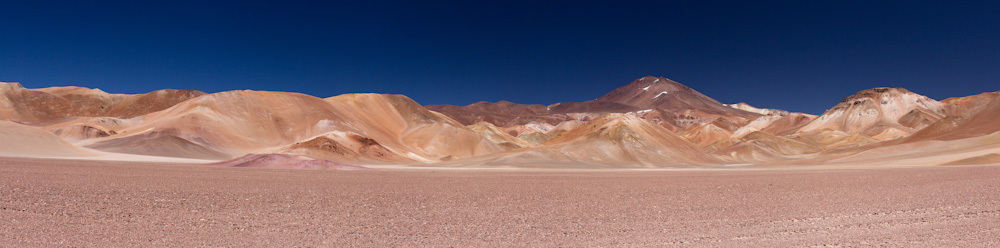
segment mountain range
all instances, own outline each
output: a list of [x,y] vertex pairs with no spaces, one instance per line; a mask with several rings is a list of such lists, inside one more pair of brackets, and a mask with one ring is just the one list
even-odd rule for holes
[[210,162],[241,158],[306,158],[331,161],[337,164],[431,166],[582,168],[625,168],[823,165],[928,165],[1000,163],[1000,91],[938,101],[902,88],[877,87],[848,96],[819,116],[776,109],[757,108],[746,103],[724,104],[682,84],[666,78],[647,75],[593,100],[542,105],[507,102],[479,102],[465,106],[443,105],[424,106],[403,95],[371,94],[347,94],[325,98],[296,93],[259,91],[231,91],[209,94],[200,91],[167,89],[141,94],[111,94],[100,90],[77,87],[25,88],[17,83],[0,83],[0,156],[203,162]]

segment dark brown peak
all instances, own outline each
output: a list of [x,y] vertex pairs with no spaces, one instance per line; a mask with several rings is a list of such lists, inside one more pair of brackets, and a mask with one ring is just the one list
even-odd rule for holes
[[653,76],[649,75],[651,76],[645,76],[641,78],[635,80],[634,82],[646,82],[653,81],[659,83],[668,83],[672,82],[673,83],[678,83],[668,78],[662,77]]
[[[647,76],[635,80],[624,86],[616,89],[612,92],[621,90],[622,91],[646,91],[661,90],[667,89],[672,91],[685,90],[690,90],[690,88],[675,81],[662,77]],[[656,91],[655,94],[661,91]]]
[[651,85],[655,87],[657,85],[662,85],[669,86],[670,89],[677,90],[692,90],[691,88],[685,85],[667,78],[663,77],[655,77],[650,80],[649,79],[645,80],[650,83],[647,85]]
[[616,89],[593,101],[594,102],[612,102],[635,107],[641,109],[657,108],[672,109],[697,108],[713,109],[723,112],[731,112],[729,107],[725,107],[721,103],[690,88],[681,84],[665,78],[646,77],[635,81],[625,86]]

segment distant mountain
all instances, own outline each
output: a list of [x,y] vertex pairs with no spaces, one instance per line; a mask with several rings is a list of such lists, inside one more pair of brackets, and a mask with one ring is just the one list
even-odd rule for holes
[[642,77],[591,101],[558,103],[547,106],[506,102],[480,102],[464,106],[440,105],[422,106],[404,95],[346,94],[323,99],[299,93],[256,91],[230,91],[211,94],[190,90],[160,90],[142,94],[112,94],[79,86],[27,89],[16,83],[0,83],[0,156],[20,156],[110,158],[176,158],[221,160],[237,158],[268,162],[267,167],[333,168],[342,163],[363,164],[512,167],[634,168],[830,164],[872,165],[883,164],[918,164],[927,165],[993,162],[1000,148],[1000,91],[937,101],[902,88],[875,87],[850,95],[819,116],[755,107],[745,103],[723,104],[684,85],[662,77]]
[[189,90],[159,90],[143,94],[130,95],[124,94],[110,94],[98,89],[91,89],[79,87],[55,87],[39,89],[27,89],[18,83],[0,83],[0,119],[20,122],[47,123],[63,118],[76,117],[104,117],[131,118],[162,110],[189,99],[206,94],[204,92]]
[[[673,131],[683,130],[706,123],[717,121],[731,123],[726,126],[740,125],[762,115],[754,112],[728,106],[698,92],[691,88],[666,78],[648,76],[636,80],[612,91],[597,99],[584,102],[570,102],[558,103],[547,106],[518,104],[505,101],[495,103],[481,102],[465,106],[441,105],[431,105],[427,108],[439,112],[468,125],[477,122],[484,121],[509,130],[521,130],[519,126],[532,125],[548,125],[555,126],[568,121],[589,121],[598,115],[606,113],[629,113]],[[530,137],[521,137],[527,140],[546,139],[537,135]],[[766,110],[786,114],[788,111],[774,110]],[[514,132],[520,138],[521,132]]]
[[[752,117],[759,114],[731,108],[691,88],[666,78],[648,76],[636,80],[625,86],[618,88],[595,100],[584,103],[597,104],[610,102],[633,107],[633,110],[654,109],[672,111],[695,109],[709,114],[742,116],[743,117]],[[576,112],[571,109],[567,109],[567,112]]]
[[862,134],[880,140],[887,140],[899,138],[913,133],[944,117],[946,113],[943,104],[925,96],[914,93],[902,88],[893,88],[881,87],[861,91],[846,98],[812,122],[798,131],[805,132],[823,129],[842,131],[851,134]]
[[[558,103],[547,106],[518,104],[505,101],[501,101],[496,103],[480,102],[465,106],[441,105],[428,105],[428,109],[443,113],[467,125],[482,121],[486,121],[501,127],[508,127],[512,125],[523,125],[534,121],[553,124],[568,120],[565,114],[574,113],[622,113],[653,110],[660,110],[664,112],[673,113],[685,110],[696,110],[712,117],[731,116],[743,118],[752,118],[760,114],[729,107],[686,86],[666,78],[647,76],[612,91],[597,99],[584,102],[572,102]],[[681,115],[671,115],[671,118],[685,118]],[[673,124],[677,121],[665,120]]]

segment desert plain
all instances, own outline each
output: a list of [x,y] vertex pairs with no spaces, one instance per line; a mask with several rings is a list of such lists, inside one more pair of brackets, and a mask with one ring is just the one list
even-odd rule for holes
[[518,169],[378,169],[349,171],[208,167],[190,164],[21,158],[0,158],[0,241],[1,247],[106,246],[278,246],[365,247],[410,246],[499,247],[521,246],[716,247],[750,246],[845,247],[867,246],[916,247],[988,247],[1000,245],[1000,166],[898,167],[849,167],[756,169],[560,170]]

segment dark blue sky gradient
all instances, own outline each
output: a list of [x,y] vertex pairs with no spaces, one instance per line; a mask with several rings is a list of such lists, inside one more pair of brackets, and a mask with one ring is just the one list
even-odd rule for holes
[[322,97],[355,92],[395,93],[408,95],[423,104],[469,104],[480,100],[546,104],[590,100],[645,75],[666,76],[728,104],[743,101],[759,106],[818,114],[856,91],[879,86],[900,86],[936,99],[1000,90],[1000,5],[997,1],[924,3],[868,1],[798,1],[776,2],[742,1],[690,1],[661,3],[464,1],[425,3],[418,1],[305,1],[301,2],[205,1],[132,1],[114,2],[80,1],[2,1],[0,9],[0,81],[21,82],[28,88],[71,85],[100,88],[112,93],[141,93],[163,88],[186,88],[212,92],[245,89],[300,92]]

